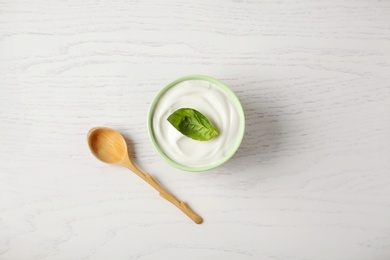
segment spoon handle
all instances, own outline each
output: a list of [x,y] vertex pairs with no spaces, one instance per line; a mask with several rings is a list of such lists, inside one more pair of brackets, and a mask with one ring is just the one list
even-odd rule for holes
[[160,185],[157,182],[151,175],[144,173],[145,177],[144,180],[147,182],[160,193],[158,194],[165,199],[173,204],[197,224],[201,224],[204,220],[190,208],[187,204],[182,201],[180,201],[171,194]]
[[180,201],[176,198],[159,184],[150,174],[144,173],[131,163],[127,162],[127,163],[123,164],[128,168],[135,173],[149,184],[156,190],[159,192],[159,195],[174,205],[179,209],[197,224],[201,224],[204,220],[190,208],[187,204],[182,201]]

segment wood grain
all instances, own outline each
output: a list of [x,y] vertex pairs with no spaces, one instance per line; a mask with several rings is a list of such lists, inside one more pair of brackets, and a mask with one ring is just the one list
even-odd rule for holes
[[[197,259],[386,260],[390,257],[390,2],[370,0],[292,1],[125,1],[121,0],[49,1],[0,0],[0,260],[75,259]],[[219,79],[232,88],[242,102],[246,115],[246,133],[240,149],[228,163],[209,172],[189,173],[175,169],[163,162],[153,150],[146,131],[147,110],[156,92],[172,80],[188,74],[205,74]],[[120,131],[132,144],[136,163],[176,196],[189,199],[192,207],[205,219],[203,225],[195,225],[173,207],[151,192],[149,187],[126,169],[100,164],[89,152],[86,140],[87,131],[94,126],[108,126]]]

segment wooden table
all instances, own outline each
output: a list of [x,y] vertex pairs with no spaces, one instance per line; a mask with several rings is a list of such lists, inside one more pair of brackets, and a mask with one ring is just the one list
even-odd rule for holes
[[[301,1],[203,1],[45,0],[1,0],[0,8],[0,260],[142,259],[193,259],[350,260],[390,260],[390,1],[361,0]],[[188,74],[203,74],[217,78],[229,86],[239,97],[246,113],[246,132],[241,147],[229,162],[209,172],[189,173],[171,167],[156,154],[147,135],[146,119],[149,106],[157,92],[170,81]],[[90,154],[85,136],[90,128],[103,125],[114,128],[132,141],[133,157],[140,168],[149,173],[176,196],[185,201],[204,218],[204,224],[196,225],[177,209],[159,197],[154,190],[127,169],[101,163]]]

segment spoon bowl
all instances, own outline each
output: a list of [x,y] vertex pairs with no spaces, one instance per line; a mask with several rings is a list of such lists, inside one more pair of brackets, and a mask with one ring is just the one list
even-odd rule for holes
[[88,138],[88,145],[93,155],[101,161],[110,164],[118,164],[128,168],[159,192],[159,195],[177,207],[197,224],[201,224],[204,220],[192,210],[187,204],[182,201],[180,201],[171,194],[159,184],[157,182],[152,176],[139,170],[131,160],[128,154],[126,142],[121,134],[113,129],[105,127],[97,127],[91,129],[88,133],[87,140]]
[[121,162],[121,160],[127,156],[126,143],[122,135],[121,135],[116,131],[110,128],[106,128],[100,127],[102,128],[94,128],[89,131],[88,138],[88,144],[91,151],[94,156],[103,162],[112,164]]

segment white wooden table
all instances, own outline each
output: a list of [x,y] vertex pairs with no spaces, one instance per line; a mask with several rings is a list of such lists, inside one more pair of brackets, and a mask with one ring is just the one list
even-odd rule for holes
[[[301,1],[210,1],[40,0],[36,1],[1,0],[0,8],[0,260],[143,259],[211,259],[350,260],[390,260],[390,1],[361,0]],[[147,110],[157,91],[172,80],[188,74],[203,74],[215,77],[231,87],[242,102],[246,115],[246,133],[240,149],[228,163],[209,172],[191,173],[178,170],[163,162],[153,149],[146,131]],[[89,128],[100,125],[114,127],[132,141],[136,163],[178,197],[186,202],[205,219],[202,225],[195,224],[127,169],[100,163],[90,153],[85,139]]]

